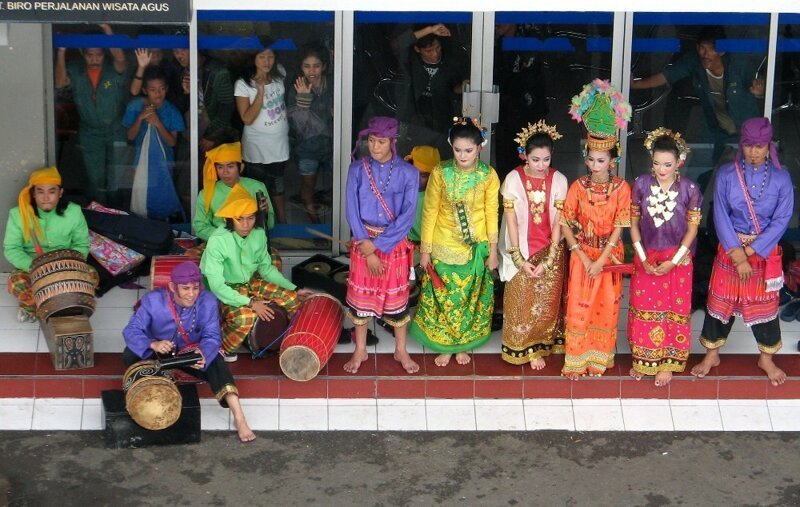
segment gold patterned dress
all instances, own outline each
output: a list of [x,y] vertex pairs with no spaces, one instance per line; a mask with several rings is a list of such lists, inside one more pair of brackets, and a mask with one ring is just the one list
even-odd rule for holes
[[409,330],[410,335],[427,348],[439,353],[456,353],[473,349],[485,343],[489,338],[491,331],[491,318],[494,306],[493,281],[485,264],[489,251],[489,244],[497,242],[498,232],[499,190],[500,182],[494,169],[481,161],[470,171],[459,170],[452,159],[434,168],[428,183],[422,216],[421,251],[431,253],[431,268],[423,275],[417,312]]
[[[562,240],[558,244],[552,269],[548,269],[539,277],[531,278],[516,267],[508,250],[513,244],[509,235],[506,219],[504,215],[500,236],[500,277],[505,283],[503,304],[502,359],[513,364],[523,364],[552,353],[564,353],[566,256]],[[521,166],[508,174],[501,189],[504,209],[514,211],[518,230],[518,243],[521,255],[535,265],[541,264],[549,254],[552,228],[560,226],[555,222],[558,210],[562,207],[568,188],[567,179],[563,174],[551,168],[545,178],[530,178]]]

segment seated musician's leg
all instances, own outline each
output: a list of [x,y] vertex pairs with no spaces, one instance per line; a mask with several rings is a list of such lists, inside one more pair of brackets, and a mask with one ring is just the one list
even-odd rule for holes
[[35,313],[36,309],[31,286],[30,273],[20,270],[13,270],[9,275],[7,281],[8,292],[19,300],[19,306],[17,316],[18,322],[35,322],[36,318]]
[[229,408],[234,418],[234,423],[239,439],[243,442],[249,442],[255,440],[256,436],[250,428],[248,424],[241,405],[238,392],[232,375],[228,366],[220,356],[216,356],[203,374],[207,379],[212,390],[221,406]]
[[241,307],[232,307],[224,304],[220,304],[220,314],[222,321],[222,345],[223,351],[227,354],[233,354],[244,341],[253,327],[258,317],[252,309],[245,306]]

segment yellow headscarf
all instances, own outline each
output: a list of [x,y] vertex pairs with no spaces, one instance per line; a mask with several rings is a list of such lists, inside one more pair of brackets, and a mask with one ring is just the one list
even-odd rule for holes
[[242,151],[240,142],[236,142],[221,145],[211,150],[207,151],[203,171],[203,180],[204,204],[206,212],[209,211],[218,176],[215,163],[242,162]]
[[31,203],[31,197],[30,190],[37,185],[61,185],[61,177],[58,171],[55,167],[47,167],[35,171],[30,175],[28,185],[19,193],[18,202],[22,223],[22,230],[25,243],[31,239],[31,225],[36,228],[37,236],[41,237],[43,233],[41,229],[35,212]]
[[214,215],[221,218],[230,218],[237,219],[243,216],[253,214],[259,209],[256,201],[247,191],[243,186],[237,183],[231,190],[223,205]]
[[417,146],[412,149],[411,154],[403,158],[407,161],[412,161],[413,165],[422,173],[430,173],[436,165],[438,165],[441,161],[439,150],[431,146]]

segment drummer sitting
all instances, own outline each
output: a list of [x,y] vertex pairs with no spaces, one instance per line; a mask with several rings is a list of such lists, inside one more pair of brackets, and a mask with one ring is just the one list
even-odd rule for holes
[[231,190],[226,201],[215,215],[225,220],[225,226],[217,228],[210,236],[201,260],[200,267],[209,288],[220,301],[220,313],[222,318],[223,346],[226,361],[236,361],[235,351],[243,343],[255,324],[257,318],[268,321],[274,319],[274,312],[269,303],[282,307],[291,316],[298,308],[300,300],[307,298],[312,292],[306,289],[297,290],[296,285],[286,279],[272,263],[272,259],[266,249],[266,235],[262,225],[257,223],[256,215],[257,207],[256,200],[238,183]]
[[138,308],[123,331],[123,335],[126,345],[122,359],[127,368],[139,361],[159,355],[174,355],[178,353],[200,352],[202,359],[194,365],[180,368],[186,372],[209,383],[221,406],[230,408],[239,438],[243,443],[256,439],[245,418],[233,377],[228,367],[218,354],[221,345],[218,303],[212,293],[201,289],[201,273],[196,264],[187,261],[176,266],[171,273],[168,288],[155,289],[144,296]]
[[[220,209],[230,193],[231,190],[238,182],[254,199],[259,192],[263,194],[264,200],[260,203],[260,207],[265,213],[267,217],[267,230],[272,229],[275,223],[274,214],[270,212],[272,206],[265,184],[257,180],[240,176],[244,167],[242,160],[241,142],[223,144],[205,153],[206,158],[203,169],[203,188],[198,195],[196,210],[192,223],[195,235],[205,242],[218,227],[225,225],[225,220],[214,215]],[[185,252],[191,256],[200,256],[205,248],[205,244]]]
[[31,288],[30,267],[33,259],[45,252],[62,249],[71,249],[79,252],[85,257],[89,252],[89,236],[87,224],[80,207],[73,203],[62,201],[61,176],[55,167],[48,167],[33,172],[30,177],[28,186],[22,189],[18,198],[18,206],[10,210],[5,232],[4,245],[4,256],[15,268],[7,279],[8,292],[19,299],[18,322],[35,322],[35,304]]

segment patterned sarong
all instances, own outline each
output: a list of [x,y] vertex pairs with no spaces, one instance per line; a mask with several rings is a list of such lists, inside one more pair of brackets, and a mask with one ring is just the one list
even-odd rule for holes
[[[388,253],[384,253],[376,249],[375,253],[384,265],[384,273],[380,276],[372,276],[369,271],[366,260],[359,252],[357,247],[353,241],[350,250],[350,265],[347,283],[347,292],[346,301],[352,313],[351,318],[355,317],[354,322],[365,318],[397,315],[403,313],[407,309],[409,293],[409,275],[412,264],[413,244],[404,238]],[[403,324],[409,320],[405,318]]]
[[472,258],[466,265],[452,265],[436,260],[432,261],[433,276],[429,273],[423,274],[419,304],[415,317],[408,332],[425,347],[438,353],[456,353],[471,350],[481,346],[489,339],[491,331],[491,319],[494,307],[494,282],[485,263],[488,253],[488,242],[481,242],[473,247]]
[[[691,312],[692,274],[693,266],[688,254],[682,264],[675,266],[667,275],[659,276],[646,273],[638,255],[634,259],[636,271],[631,280],[627,333],[633,355],[633,367],[637,372],[648,375],[654,375],[659,372],[683,372],[689,355],[691,331]],[[657,251],[648,251],[648,258],[655,264],[672,259],[677,249]]]
[[[258,317],[254,310],[246,306],[232,307],[220,302],[220,314],[222,321],[222,348],[227,353],[233,353],[244,341],[257,321]],[[259,277],[254,276],[249,283],[231,287],[239,293],[256,299],[272,302],[285,309],[290,318],[299,307],[299,303],[296,292],[265,281]]]
[[752,256],[748,258],[753,271],[752,275],[748,281],[741,282],[738,273],[721,245],[719,245],[712,271],[707,304],[708,314],[724,323],[728,322],[732,316],[742,317],[745,326],[770,322],[778,316],[779,292],[767,292],[764,278],[766,261],[758,256]]
[[35,316],[35,312],[36,308],[33,296],[32,285],[29,272],[16,269],[9,274],[7,281],[7,292],[17,298],[19,302],[19,307],[31,316]]
[[[565,363],[561,373],[566,375],[577,374],[602,375],[606,369],[613,366],[617,336],[619,305],[622,295],[622,274],[602,272],[596,277],[590,280],[579,255],[570,255],[570,273],[568,283],[565,343]],[[599,257],[601,251],[583,243],[582,247],[592,260]]]
[[[523,364],[537,358],[548,356],[552,353],[564,353],[565,276],[566,270],[565,250],[562,241],[559,245],[554,263],[555,269],[547,270],[538,278],[529,278],[520,270],[505,286],[503,304],[502,359],[512,364]],[[549,252],[549,245],[532,256],[529,261],[536,266],[544,261]]]

